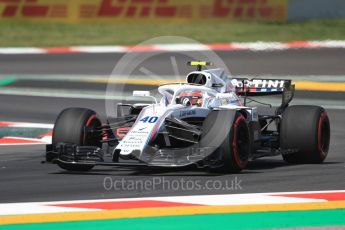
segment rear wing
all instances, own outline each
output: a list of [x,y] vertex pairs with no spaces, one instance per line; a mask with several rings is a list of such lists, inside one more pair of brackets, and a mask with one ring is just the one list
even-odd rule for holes
[[240,78],[235,78],[230,81],[231,82],[235,88],[237,94],[241,95],[252,96],[257,96],[272,95],[281,94],[284,92],[284,88],[288,88],[291,84],[291,80],[275,79],[258,79],[252,78],[254,79]]
[[288,105],[292,101],[294,94],[295,89],[295,85],[293,85],[291,80],[275,79],[258,79],[237,78],[230,80],[235,88],[237,94],[244,96],[246,101],[247,96],[258,96],[273,95],[277,95],[282,94],[282,104],[278,107],[277,113],[281,113]]

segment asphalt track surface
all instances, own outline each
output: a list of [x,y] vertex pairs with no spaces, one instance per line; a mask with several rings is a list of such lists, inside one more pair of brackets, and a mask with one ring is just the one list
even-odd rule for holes
[[[233,51],[231,52],[219,51],[215,53],[226,63],[232,74],[237,75],[261,75],[265,74],[280,75],[344,75],[345,71],[345,64],[344,66],[345,54],[344,49],[333,49],[312,49],[275,51],[271,52],[265,51],[258,52],[248,51]],[[119,61],[124,54],[112,53],[107,54],[68,54],[32,55],[28,54],[24,55],[0,55],[0,74],[101,74],[110,74],[118,61]],[[143,63],[143,66],[158,75],[173,73],[171,64],[169,60],[171,56],[174,56],[182,74],[192,70],[186,66],[186,62],[191,60],[190,55],[198,52],[189,52],[187,53],[167,53],[157,54]]]
[[[345,158],[344,154],[345,144],[345,133],[344,110],[328,110],[331,123],[331,144],[329,154],[325,163],[318,165],[288,165],[280,157],[264,158],[250,163],[247,169],[237,175],[227,175],[211,174],[204,169],[189,168],[175,170],[129,169],[106,167],[96,167],[93,171],[86,173],[71,173],[61,170],[56,165],[40,164],[44,156],[44,146],[40,145],[24,146],[0,146],[0,203],[13,202],[110,198],[179,195],[272,192],[345,189]],[[235,74],[314,75],[344,75],[345,71],[345,49],[325,49],[321,50],[293,50],[277,52],[218,52],[227,64],[231,62],[231,71]],[[109,74],[112,70],[114,63],[120,58],[119,54],[73,54],[69,55],[0,55],[0,74]],[[62,98],[9,96],[0,95],[0,114],[1,120],[23,121],[52,123],[61,109],[74,106],[87,107],[97,110],[104,115],[104,101]],[[113,181],[119,181],[124,180],[127,184],[140,181],[156,181],[157,185],[152,189],[131,188],[109,189],[109,183],[104,186],[104,179],[109,182],[109,178]],[[164,63],[161,56],[147,62],[147,67],[156,74],[171,74],[167,67],[170,63]],[[313,98],[317,96],[330,100],[344,101],[344,94],[308,92],[299,92],[297,96],[304,98]],[[198,189],[191,184],[196,183],[203,185],[210,180],[221,185],[238,182],[239,186],[225,189],[209,188]],[[181,180],[192,181],[187,187],[181,185]],[[178,184],[177,188],[168,187],[173,183]]]

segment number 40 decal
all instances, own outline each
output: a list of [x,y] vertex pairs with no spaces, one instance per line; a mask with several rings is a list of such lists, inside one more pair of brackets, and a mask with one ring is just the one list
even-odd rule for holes
[[143,118],[139,121],[142,121],[144,123],[148,122],[149,123],[153,123],[157,122],[158,118],[157,116],[151,116],[153,117],[147,116]]

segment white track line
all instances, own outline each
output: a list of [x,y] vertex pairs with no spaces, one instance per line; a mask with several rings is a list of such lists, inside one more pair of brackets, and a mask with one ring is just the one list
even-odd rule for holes
[[34,128],[49,129],[53,129],[53,124],[36,123],[20,122],[4,121],[0,121],[0,123],[6,123],[6,125],[2,126],[0,124],[0,127],[12,127],[29,128]]
[[323,41],[294,41],[283,43],[285,42],[263,42],[259,41],[255,42],[228,43],[220,44],[159,44],[140,46],[76,46],[60,48],[47,48],[25,47],[27,48],[14,47],[0,48],[0,54],[38,54],[61,53],[114,53],[137,52],[153,52],[157,51],[161,52],[182,51],[196,51],[219,50],[225,50],[229,51],[236,50],[265,51],[277,51],[291,49],[298,49],[303,48],[307,49],[328,48],[345,48],[345,41],[341,40],[327,40]]

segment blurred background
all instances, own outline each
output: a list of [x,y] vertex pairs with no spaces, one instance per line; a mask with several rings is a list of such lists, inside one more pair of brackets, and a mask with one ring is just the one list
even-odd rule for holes
[[0,0],[0,46],[4,47],[13,46],[32,46],[47,47],[81,45],[133,45],[153,37],[165,35],[183,36],[197,40],[204,43],[214,43],[252,41],[322,40],[326,39],[339,40],[344,39],[345,29],[345,2],[341,0],[201,0],[195,1],[173,0]]

